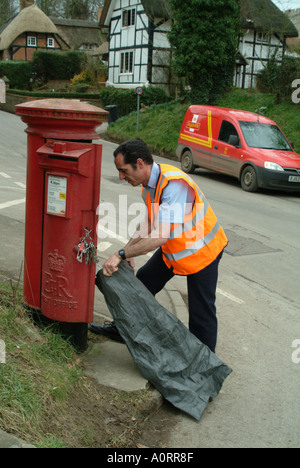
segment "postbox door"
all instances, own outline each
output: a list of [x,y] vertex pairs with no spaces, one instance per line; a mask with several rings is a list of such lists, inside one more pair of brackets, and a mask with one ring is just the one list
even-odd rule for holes
[[96,262],[86,262],[84,257],[80,263],[77,258],[77,246],[89,231],[93,245],[97,246],[96,228],[98,219],[96,214],[100,196],[100,179],[102,146],[98,145],[76,143],[58,144],[53,146],[54,150],[49,153],[49,148],[45,146],[39,151],[39,155],[46,154],[40,163],[45,172],[43,239],[41,304],[41,313],[47,317],[60,322],[89,323],[93,320]]

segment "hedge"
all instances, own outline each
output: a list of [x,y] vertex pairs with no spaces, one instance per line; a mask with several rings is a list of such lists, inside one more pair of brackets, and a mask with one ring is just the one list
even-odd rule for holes
[[33,56],[33,60],[28,62],[22,61],[8,61],[0,62],[0,78],[6,75],[10,82],[9,84],[11,89],[32,90],[32,84],[39,85],[43,84],[51,80],[70,80],[76,74],[80,73],[82,61],[85,56],[85,52],[71,51],[66,52],[36,51]]
[[[9,89],[9,93],[11,94],[41,98],[51,98],[82,99],[86,100],[99,99],[102,103],[103,108],[109,105],[117,105],[118,109],[118,118],[129,114],[137,109],[137,97],[134,89],[127,90],[108,87],[110,88],[103,88],[98,94],[84,93],[57,92],[29,91],[24,91],[16,89]],[[161,104],[172,101],[172,97],[168,96],[163,89],[152,86],[143,89],[144,91],[140,101],[146,106],[150,106],[154,104]]]
[[81,70],[82,61],[85,56],[85,52],[73,51],[64,52],[36,51],[33,56],[31,64],[32,73],[35,81],[39,81],[43,84],[51,80],[70,80],[75,74],[79,74]]
[[26,96],[40,98],[51,98],[74,99],[83,99],[87,101],[90,99],[90,100],[94,99],[95,100],[99,99],[100,100],[99,94],[85,93],[80,93],[58,92],[50,92],[28,91],[24,91],[16,89],[10,89],[8,90],[9,94],[10,94]]
[[[118,105],[118,116],[121,117],[127,115],[133,111],[137,110],[137,97],[136,93],[134,89],[130,89],[126,90],[110,87],[100,90],[99,94],[104,107],[110,105]],[[155,104],[160,104],[171,101],[172,99],[162,88],[158,88],[153,86],[143,87],[143,93],[141,97],[141,103],[147,106]]]
[[31,70],[31,63],[22,61],[4,61],[0,63],[0,78],[6,76],[9,80],[9,85],[11,88],[24,89],[31,89],[31,77],[32,79]]

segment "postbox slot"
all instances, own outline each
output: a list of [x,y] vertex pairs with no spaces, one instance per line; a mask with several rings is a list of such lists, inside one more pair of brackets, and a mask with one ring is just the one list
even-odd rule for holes
[[50,159],[57,160],[70,161],[77,162],[78,160],[78,158],[74,157],[66,156],[50,155],[47,157]]
[[91,153],[93,149],[93,145],[80,143],[66,142],[56,142],[51,140],[46,142],[42,147],[38,149],[37,153],[42,158],[39,162],[39,166],[43,169],[51,169],[53,170],[60,169],[87,177],[90,173]]

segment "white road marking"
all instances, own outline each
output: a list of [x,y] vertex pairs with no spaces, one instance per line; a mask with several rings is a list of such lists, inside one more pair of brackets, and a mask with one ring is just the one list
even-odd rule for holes
[[110,242],[101,242],[101,240],[98,244],[97,250],[100,252],[104,252],[109,249],[112,245]]
[[[126,239],[120,236],[114,232],[103,226],[98,226],[98,231],[99,241],[102,242],[101,239],[101,235],[99,235],[102,232],[104,234],[103,238],[106,239],[111,239],[109,240],[115,239],[125,245],[128,243],[128,239]],[[100,230],[100,233],[99,232]]]
[[11,179],[12,177],[7,174],[3,172],[0,172],[0,176],[5,177],[3,178]]
[[217,293],[227,298],[232,301],[241,305],[245,303],[246,302],[241,299],[240,299],[229,293],[218,288],[217,289]]
[[[125,239],[124,237],[120,236],[114,232],[108,229],[103,226],[99,226],[98,234],[99,238],[99,242],[101,245],[101,236],[99,236],[99,231],[103,233],[104,233],[105,237],[103,238],[115,239],[121,243],[124,247],[129,241],[129,239]],[[146,254],[148,257],[152,257],[153,253],[154,252],[148,252],[150,253]]]
[[21,182],[15,182],[16,185],[22,188],[26,188],[26,185]]
[[25,203],[26,199],[27,198],[22,198],[24,199],[15,200],[13,201],[0,204],[0,210],[13,206],[18,205],[24,203]]
[[[115,239],[125,246],[128,242],[128,240],[122,237],[110,230],[102,226],[100,226],[100,233],[102,232],[103,233],[105,238],[114,239]],[[231,294],[219,288],[217,288],[217,293],[236,303],[241,305],[245,303],[242,299],[238,298]],[[102,242],[100,237],[99,242],[99,246],[101,246],[101,244],[108,244],[110,243],[103,242]],[[146,255],[150,257],[154,254],[150,252]],[[103,245],[103,249],[104,247],[107,251],[108,246],[106,249]],[[110,244],[109,247],[111,246],[113,244]]]

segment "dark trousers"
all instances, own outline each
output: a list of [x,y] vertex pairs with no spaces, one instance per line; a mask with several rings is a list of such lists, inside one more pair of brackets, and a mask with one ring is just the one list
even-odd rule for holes
[[[204,269],[195,274],[187,275],[187,279],[189,306],[189,329],[201,342],[205,344],[214,352],[216,347],[218,326],[215,303],[216,299],[216,292],[218,277],[218,268],[223,252],[217,258],[217,259]],[[160,248],[152,257],[137,273],[137,277],[148,289],[154,296],[164,288],[165,284],[175,275],[165,264],[162,257],[162,251]]]

